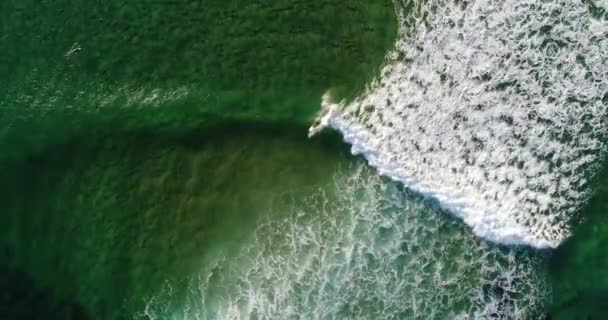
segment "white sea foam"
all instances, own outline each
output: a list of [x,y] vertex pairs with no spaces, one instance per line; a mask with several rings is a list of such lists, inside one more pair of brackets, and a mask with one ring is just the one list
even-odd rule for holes
[[183,296],[170,284],[147,303],[142,313],[148,319],[375,319],[539,319],[550,292],[543,269],[543,258],[516,248],[502,248],[480,241],[460,224],[445,218],[434,208],[393,182],[382,178],[364,165],[335,173],[335,184],[298,201],[285,200],[291,204],[288,214],[261,224],[254,239],[236,252],[227,250],[215,260],[201,268],[200,277],[193,275],[189,290]]
[[604,10],[608,10],[608,0],[590,0],[591,3],[597,7],[604,9]]
[[[400,36],[379,77],[364,93],[352,102],[332,102],[329,92],[323,99],[322,113],[310,131],[311,136],[328,125],[341,132],[355,154],[362,154],[379,172],[437,200],[471,227],[478,236],[506,244],[524,244],[541,248],[558,246],[570,233],[570,221],[589,196],[588,180],[594,173],[599,159],[605,153],[608,134],[608,24],[604,17],[592,13],[590,2],[566,0],[541,1],[501,0],[460,1],[456,0],[432,0],[416,4],[407,15],[400,8],[401,24]],[[606,7],[602,1],[596,1],[596,7]]]

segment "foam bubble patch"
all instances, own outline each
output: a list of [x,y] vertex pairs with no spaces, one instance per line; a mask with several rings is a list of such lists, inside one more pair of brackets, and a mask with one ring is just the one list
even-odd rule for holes
[[381,76],[369,86],[365,93],[348,103],[332,101],[329,92],[323,99],[323,111],[310,131],[311,135],[328,126],[341,132],[355,154],[362,154],[379,172],[437,200],[471,227],[477,235],[495,242],[528,245],[541,248],[556,247],[570,234],[570,223],[590,195],[589,182],[597,170],[597,163],[605,154],[608,135],[608,22],[596,13],[606,3],[563,0],[549,1],[489,0],[467,1],[435,0],[416,4],[408,15],[402,12],[400,37],[389,56]]
[[537,319],[541,317],[544,304],[550,295],[542,257],[525,250],[495,246],[479,240],[460,224],[445,218],[434,208],[393,182],[380,177],[372,170],[360,166],[337,174],[334,187],[323,189],[302,201],[293,201],[289,214],[282,218],[265,222],[260,225],[253,240],[237,252],[226,252],[218,259],[202,268],[200,277],[193,276],[186,297],[177,295],[170,285],[149,301],[143,313],[149,319],[425,319]]

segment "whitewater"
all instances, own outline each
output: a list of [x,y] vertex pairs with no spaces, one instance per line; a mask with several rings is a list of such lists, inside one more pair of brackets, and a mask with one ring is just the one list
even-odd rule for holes
[[605,156],[608,128],[608,2],[560,0],[545,1],[493,0],[463,1],[434,0],[421,2],[396,2],[400,23],[399,37],[380,74],[361,95],[350,101],[333,101],[330,89],[322,99],[322,110],[309,132],[310,137],[327,127],[338,130],[352,147],[352,153],[363,155],[379,172],[432,199],[465,222],[480,237],[498,243],[546,248],[555,248],[570,235],[573,220],[592,193],[590,183],[598,170],[598,163]]
[[[154,319],[543,319],[553,294],[546,268],[547,251],[521,247],[554,248],[570,235],[573,219],[592,194],[591,182],[606,151],[608,134],[608,26],[604,3],[569,1],[457,1],[435,0],[422,2],[395,2],[400,22],[400,34],[379,75],[362,94],[351,101],[335,101],[330,90],[322,97],[322,108],[308,135],[313,136],[325,128],[335,128],[352,147],[352,153],[362,155],[375,171],[358,162],[335,173],[333,183],[299,200],[290,200],[288,189],[275,209],[285,213],[282,218],[259,222],[255,235],[235,251],[219,250],[189,281],[186,292],[176,291],[171,283],[149,298],[139,315]],[[445,210],[459,217],[470,227],[444,217]]]
[[544,258],[532,251],[498,246],[479,240],[459,223],[444,217],[441,211],[395,182],[382,177],[361,162],[335,171],[333,182],[296,201],[292,190],[280,197],[290,204],[286,207],[277,204],[276,210],[287,210],[282,217],[260,222],[253,237],[239,250],[221,250],[190,279],[185,293],[180,293],[179,284],[167,283],[162,290],[146,300],[146,304],[136,318],[157,319],[383,319],[542,319],[543,310],[552,293],[544,266]]

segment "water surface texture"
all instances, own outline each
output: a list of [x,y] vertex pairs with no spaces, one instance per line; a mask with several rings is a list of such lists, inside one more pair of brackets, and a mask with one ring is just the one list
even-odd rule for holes
[[[325,98],[320,124],[337,128],[353,146],[353,153],[362,154],[382,173],[435,198],[470,225],[477,234],[487,239],[507,244],[525,244],[540,248],[556,247],[570,235],[570,221],[590,197],[589,180],[602,168],[598,165],[606,153],[608,134],[608,72],[608,24],[596,17],[590,5],[577,1],[553,1],[540,3],[515,1],[477,1],[473,2],[431,1],[403,19],[400,39],[391,53],[393,60],[382,70],[382,76],[365,93],[350,104],[331,103],[330,92]],[[310,128],[312,133],[319,130],[319,126]]]
[[245,1],[241,0],[29,1],[6,0],[0,3],[0,234],[0,319],[604,319],[607,295],[608,191],[608,3],[604,0],[501,1],[483,0],[387,0]]

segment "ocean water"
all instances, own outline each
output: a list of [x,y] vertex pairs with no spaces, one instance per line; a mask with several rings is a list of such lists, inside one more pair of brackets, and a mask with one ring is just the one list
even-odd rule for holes
[[608,3],[602,0],[554,1],[431,0],[427,1],[183,1],[5,1],[0,4],[0,200],[0,268],[3,272],[0,319],[604,319],[608,286],[606,267],[608,169]]
[[601,168],[600,164],[606,153],[608,133],[607,84],[608,45],[607,26],[603,19],[595,18],[588,3],[555,0],[546,3],[511,1],[480,1],[472,2],[432,1],[401,19],[401,35],[381,76],[366,92],[350,103],[332,103],[331,91],[325,95],[319,126],[311,127],[311,134],[329,125],[342,132],[355,154],[362,154],[382,173],[438,200],[467,223],[480,237],[506,244],[522,244],[540,248],[555,248],[570,235],[570,221],[590,196],[589,181]]

